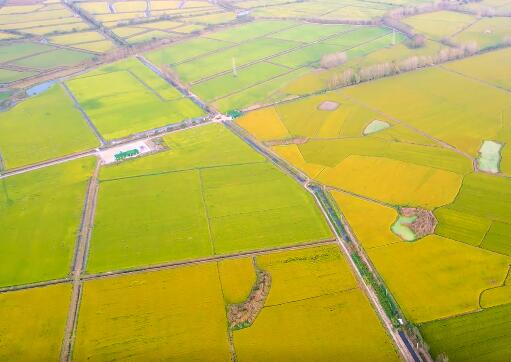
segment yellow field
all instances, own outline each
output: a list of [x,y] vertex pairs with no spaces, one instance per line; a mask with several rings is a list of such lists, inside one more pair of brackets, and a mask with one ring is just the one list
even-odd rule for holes
[[118,1],[114,3],[114,7],[117,12],[142,12],[146,10],[147,5],[146,1]]
[[245,129],[257,139],[263,141],[281,139],[289,137],[289,133],[285,126],[281,121],[274,107],[268,107],[245,114],[245,115],[237,120],[238,125]]
[[401,241],[399,237],[391,232],[390,228],[397,218],[397,212],[395,209],[388,207],[352,196],[346,193],[333,191],[332,195],[355,235],[358,240],[366,250],[369,249],[382,246]]
[[0,294],[0,361],[58,361],[59,357],[68,313],[71,290],[71,286],[67,284],[62,284],[40,288],[36,288]]
[[251,327],[234,332],[233,338],[238,361],[332,361],[336,360],[357,361],[398,361],[399,359],[390,341],[361,290],[355,289],[314,298],[264,308]]
[[111,29],[115,34],[116,35],[120,37],[127,37],[144,32],[144,29],[135,27],[120,27],[116,28]]
[[70,31],[76,31],[88,29],[91,27],[89,25],[83,22],[77,22],[75,23],[64,24],[58,25],[54,25],[27,29],[23,29],[23,31],[31,34],[42,35],[51,33],[57,31],[65,32]]
[[511,258],[441,237],[434,235],[430,235],[416,242],[407,243],[403,242],[368,250],[368,254],[378,270],[406,316],[415,323],[423,322],[478,310],[479,306],[479,296],[485,289],[501,285],[507,273]]
[[[165,21],[160,21],[148,23],[141,24],[138,26],[149,29],[162,30],[166,30],[174,28],[183,25],[183,23],[173,21],[163,20]],[[153,7],[156,2],[152,2]]]
[[[511,48],[504,48],[506,49],[499,50],[459,61],[446,64],[447,68],[487,82],[492,83],[505,88],[511,89],[511,73],[508,65],[511,60]],[[501,109],[497,108],[499,110],[510,109],[506,107]],[[492,64],[492,67],[487,67],[487,64]],[[506,115],[506,119],[511,119],[510,117]]]
[[270,148],[274,151],[277,155],[305,173],[305,174],[314,179],[318,176],[318,174],[326,167],[311,163],[307,163],[303,157],[297,145],[295,144],[289,144],[291,145],[275,146]]
[[106,40],[100,33],[93,31],[86,31],[88,32],[83,32],[67,34],[55,36],[49,38],[50,42],[56,43],[57,44],[70,45],[78,43],[82,43],[95,41]]
[[247,299],[256,280],[256,275],[253,263],[253,259],[249,258],[241,258],[237,259],[227,259],[218,263],[218,268],[223,295],[226,303],[230,304],[241,303]]
[[265,306],[276,305],[304,299],[317,297],[321,295],[333,293],[357,287],[355,279],[341,254],[337,245],[329,245],[321,247],[284,252],[278,252],[257,257],[257,265],[262,269],[270,273],[272,280],[272,285]]
[[98,41],[85,43],[77,45],[73,45],[74,48],[82,49],[101,53],[105,52],[114,48],[114,44],[109,40],[105,40],[101,41]]
[[481,307],[488,308],[500,305],[511,303],[511,285],[507,285],[501,287],[487,290],[482,293],[481,298]]
[[341,255],[337,244],[319,247],[271,254],[257,257],[257,265],[271,274],[272,282],[270,292],[263,309],[251,326],[234,332],[233,339],[238,361],[279,361],[283,360],[304,361],[325,361],[343,359],[349,360],[386,361],[399,360],[389,339],[365,296],[359,288],[346,262]]
[[462,177],[452,172],[426,167],[385,158],[350,155],[335,167],[325,169],[318,178],[319,182],[395,205],[421,206],[429,209],[447,204],[453,201],[461,185]]
[[0,32],[0,40],[4,40],[17,38],[20,36],[12,34]]
[[210,263],[156,272],[93,280],[85,283],[76,335],[74,356],[76,361],[91,360],[110,360],[114,355],[116,359],[125,361],[154,360],[169,360],[200,361],[207,355],[210,360],[230,360],[230,355],[227,336],[227,322],[216,263]]
[[105,0],[104,2],[81,2],[80,1],[79,6],[92,14],[105,13],[110,13],[109,6],[108,8],[108,4]]
[[[511,96],[508,92],[438,67],[433,67],[419,71],[406,73],[396,77],[390,77],[343,89],[341,92],[350,96],[384,113],[392,116],[456,147],[476,157],[483,140],[499,139],[497,134],[502,128],[501,112],[509,107]],[[506,62],[498,63],[493,59],[490,64],[496,64],[488,73],[497,74],[491,76],[498,78],[499,74],[506,71]],[[448,63],[450,68],[455,67],[463,62],[468,62],[476,57],[458,62]],[[488,69],[484,66],[491,61],[487,61],[481,63],[481,69]],[[504,114],[504,121],[511,119]],[[502,79],[510,79],[505,74]],[[494,53],[488,53],[489,57]]]
[[451,35],[460,30],[465,26],[475,21],[477,19],[471,15],[448,11],[439,11],[437,12],[426,13],[408,17],[403,20],[405,23],[411,26],[420,33],[426,34],[430,37],[437,39]]

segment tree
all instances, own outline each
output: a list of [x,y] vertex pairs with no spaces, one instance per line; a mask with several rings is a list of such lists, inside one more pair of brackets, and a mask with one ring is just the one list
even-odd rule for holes
[[415,34],[417,35],[414,35],[409,39],[407,43],[408,47],[415,49],[416,48],[420,48],[424,46],[426,42],[426,40],[425,36],[420,34]]
[[322,57],[320,62],[320,66],[323,68],[328,69],[338,66],[346,62],[347,60],[347,56],[345,52],[336,52],[338,53],[327,54]]

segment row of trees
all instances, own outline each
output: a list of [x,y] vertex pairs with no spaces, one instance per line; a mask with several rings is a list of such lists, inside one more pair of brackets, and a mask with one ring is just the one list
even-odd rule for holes
[[433,55],[412,56],[398,61],[387,62],[364,67],[358,70],[350,68],[343,71],[332,76],[329,82],[329,87],[332,88],[347,86],[384,77],[415,70],[421,68],[439,64],[472,55],[478,52],[479,48],[475,42],[464,44],[454,48],[443,48],[437,53]]

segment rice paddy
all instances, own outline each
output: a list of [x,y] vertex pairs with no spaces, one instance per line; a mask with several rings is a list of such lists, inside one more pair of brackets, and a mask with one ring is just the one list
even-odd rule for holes
[[468,4],[428,4],[419,0],[361,1],[226,0],[218,3],[201,0],[104,1],[8,0],[0,5],[0,225],[0,360],[128,360],[245,361],[406,360],[406,348],[429,350],[433,360],[505,361],[509,359],[509,308],[511,304],[511,147],[509,52],[509,0],[488,0]]
[[[0,328],[1,337],[0,344],[0,359],[5,360],[21,359],[26,360],[59,360],[60,350],[64,333],[71,291],[70,284],[61,284],[48,287],[24,290],[0,295],[0,317],[2,321]],[[30,338],[30,348],[26,344],[26,338]]]
[[96,147],[99,143],[83,117],[74,107],[72,101],[65,92],[61,85],[57,84],[45,92],[24,101],[10,109],[0,113],[0,154],[2,158],[4,169],[10,169],[20,167]]
[[49,167],[29,173],[14,176],[1,180],[2,188],[0,195],[0,224],[3,231],[2,242],[2,252],[0,256],[0,287],[30,283],[66,277],[70,269],[84,204],[88,180],[91,176],[96,161],[92,158],[86,158],[59,165]]
[[[108,174],[103,173],[99,192],[95,230],[92,237],[88,271],[93,272],[132,268],[137,266],[226,254],[331,238],[331,233],[310,195],[306,193],[293,181],[267,162],[261,162],[257,156],[243,145],[242,150],[256,162],[241,164],[219,158],[217,165],[201,166],[199,158],[182,170],[179,165],[172,165],[172,158],[178,158],[173,149],[132,163],[152,163],[151,157],[170,155],[165,163],[178,169],[163,171],[155,167],[129,177],[106,179]],[[203,144],[205,154],[212,154],[208,147],[216,147],[206,137],[217,132],[228,140],[223,147],[237,143],[233,136],[220,126],[208,126],[198,131],[192,130]],[[138,210],[146,204],[152,211],[141,217]],[[230,152],[229,148],[219,149],[220,154]],[[170,138],[169,144],[180,140]],[[182,152],[186,152],[189,146],[185,145]],[[177,214],[174,210],[187,210]]]
[[[136,61],[124,61],[76,78],[65,82],[82,107],[105,138],[109,140],[128,136],[135,133],[202,116],[204,112],[188,98],[165,99],[166,95],[164,92],[176,93],[172,86],[167,84],[154,73],[148,72],[144,65]],[[98,90],[91,93],[91,89]]]

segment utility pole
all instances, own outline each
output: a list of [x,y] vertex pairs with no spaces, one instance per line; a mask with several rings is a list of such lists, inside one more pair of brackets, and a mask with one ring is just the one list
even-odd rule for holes
[[235,59],[233,56],[232,61],[232,72],[234,77],[237,77],[237,72]]

